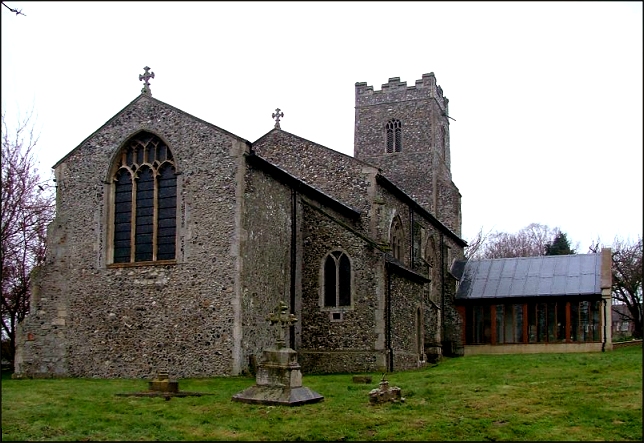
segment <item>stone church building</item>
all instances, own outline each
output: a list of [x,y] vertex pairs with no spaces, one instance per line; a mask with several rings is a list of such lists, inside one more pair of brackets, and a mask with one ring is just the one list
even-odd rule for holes
[[443,355],[462,352],[462,325],[454,304],[456,281],[449,271],[452,262],[463,257],[460,192],[451,180],[448,102],[433,73],[425,74],[411,86],[393,77],[378,90],[361,82],[355,84],[355,127],[354,156],[349,156],[280,129],[280,109],[273,114],[275,127],[253,143],[152,97],[147,66],[141,94],[54,165],[56,185],[56,216],[48,229],[48,250],[45,264],[34,272],[31,312],[17,329],[16,377],[52,377],[147,378],[164,368],[177,378],[234,375],[252,372],[264,348],[274,345],[275,333],[266,318],[284,300],[298,320],[286,334],[286,344],[297,351],[303,373],[395,371],[416,368]]

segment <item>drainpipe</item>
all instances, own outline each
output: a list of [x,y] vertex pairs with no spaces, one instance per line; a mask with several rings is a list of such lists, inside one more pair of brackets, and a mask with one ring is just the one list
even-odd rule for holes
[[606,306],[607,306],[607,302],[606,299],[602,299],[604,309],[603,336],[602,348],[602,352],[605,352],[606,340],[606,334],[607,316],[608,314]]
[[391,335],[391,274],[390,269],[388,264],[385,264],[386,268],[387,287],[385,296],[386,310],[385,317],[386,315],[386,340],[387,364],[387,368],[388,372],[393,372],[394,367],[393,362],[393,353]]
[[[290,259],[290,312],[295,314],[296,282],[296,260],[297,234],[296,230],[297,228],[297,193],[293,188],[291,191],[291,236]],[[289,329],[289,344],[292,349],[296,349],[295,340],[295,328],[292,324]]]
[[414,269],[414,213],[413,209],[409,206],[410,216],[410,228],[409,232],[410,232],[410,243],[409,255],[410,259],[409,261],[411,270],[412,269]]
[[446,341],[445,326],[445,268],[444,245],[444,236],[441,232],[440,237],[440,262],[441,294],[441,347],[443,347]]

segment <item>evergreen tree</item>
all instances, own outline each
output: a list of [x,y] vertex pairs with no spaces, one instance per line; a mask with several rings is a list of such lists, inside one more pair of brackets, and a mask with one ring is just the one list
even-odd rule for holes
[[571,247],[566,234],[562,232],[558,232],[554,238],[552,242],[547,243],[545,246],[545,255],[568,255],[577,253]]

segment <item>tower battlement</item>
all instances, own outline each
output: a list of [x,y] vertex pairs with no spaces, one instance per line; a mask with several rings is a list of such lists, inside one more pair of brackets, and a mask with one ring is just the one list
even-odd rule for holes
[[389,103],[432,98],[436,100],[442,111],[447,112],[447,108],[449,100],[443,95],[443,91],[440,85],[437,85],[434,73],[431,72],[423,75],[421,79],[415,81],[414,86],[407,86],[407,81],[400,81],[400,77],[395,77],[389,78],[387,83],[381,85],[381,90],[374,90],[373,86],[369,85],[365,82],[355,82],[356,96],[356,106],[370,105],[376,103]]
[[410,86],[398,77],[391,77],[378,91],[365,82],[356,82],[355,108],[354,157],[380,168],[384,175],[455,232],[460,233],[460,195],[451,178],[451,152],[450,148],[448,99],[443,95],[443,89],[437,83],[434,72],[424,74]]

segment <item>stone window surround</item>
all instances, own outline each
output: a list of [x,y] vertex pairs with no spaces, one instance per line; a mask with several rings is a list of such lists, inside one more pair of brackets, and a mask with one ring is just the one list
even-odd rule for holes
[[176,213],[175,252],[175,258],[168,260],[144,261],[136,262],[114,263],[114,231],[115,201],[115,192],[114,177],[120,167],[119,163],[119,159],[122,152],[128,145],[130,141],[143,133],[148,133],[157,137],[165,144],[169,152],[173,152],[166,140],[159,134],[148,129],[142,129],[133,133],[126,137],[112,157],[105,185],[107,216],[105,219],[105,245],[103,258],[106,268],[121,268],[134,267],[175,265],[179,262],[180,250],[179,236],[181,213],[181,187],[180,180],[181,174],[175,158],[173,158],[173,162],[177,179]]
[[402,152],[402,124],[400,120],[394,118],[387,121],[384,126],[385,130],[385,145],[386,147],[385,152],[389,154],[392,153]]
[[405,239],[405,235],[402,221],[399,215],[394,216],[390,225],[390,233],[389,237],[390,239],[391,255],[396,259],[403,263],[404,263],[405,251],[404,252]]
[[[340,322],[344,320],[344,312],[355,310],[353,302],[355,298],[355,276],[353,259],[351,257],[346,251],[340,248],[333,248],[324,255],[321,260],[319,270],[319,306],[322,312],[328,312],[330,322]],[[350,301],[349,305],[339,306],[336,295],[336,306],[325,306],[325,274],[324,270],[327,258],[335,252],[339,252],[348,258],[350,266]]]

